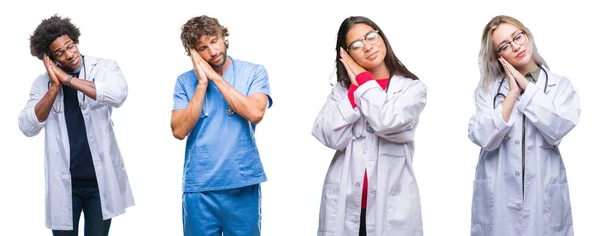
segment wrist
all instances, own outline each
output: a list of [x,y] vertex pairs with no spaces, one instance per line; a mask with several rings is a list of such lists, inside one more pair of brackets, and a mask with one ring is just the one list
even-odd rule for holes
[[70,84],[72,80],[74,77],[72,75],[68,75],[64,82],[64,84],[70,87],[71,87],[71,84]]
[[510,95],[518,97],[521,93],[521,89],[513,89],[509,91],[509,95]]
[[60,83],[52,83],[52,84],[48,89],[48,91],[54,94],[57,94],[60,89],[61,85]]
[[203,88],[207,87],[208,83],[208,81],[199,81],[197,85],[197,87],[199,87]]

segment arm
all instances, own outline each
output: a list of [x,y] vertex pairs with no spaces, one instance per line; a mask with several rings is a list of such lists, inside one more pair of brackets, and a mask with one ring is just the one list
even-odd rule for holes
[[[198,60],[204,72],[209,80],[213,81],[230,107],[238,114],[249,121],[253,124],[257,124],[262,120],[268,105],[270,105],[270,101],[267,93],[269,92],[268,77],[265,69],[260,65],[258,70],[254,75],[252,79],[251,89],[248,94],[248,97],[238,91],[224,80],[221,75],[215,72],[213,68],[202,58],[198,56]],[[261,87],[265,89],[253,91],[252,90],[258,87]]]
[[44,55],[43,62],[46,69],[48,78],[51,83],[51,85],[44,94],[44,86],[48,86],[44,77],[38,77],[33,84],[30,93],[30,98],[25,107],[19,115],[19,127],[24,134],[29,137],[37,135],[45,125],[45,122],[49,115],[60,89],[60,82],[57,77],[54,63],[48,56]]
[[[80,91],[90,98],[96,101],[96,106],[105,106],[120,107],[126,99],[128,92],[128,87],[125,79],[117,63],[109,60],[98,76],[94,81],[90,81],[73,77],[70,81],[70,86]],[[59,68],[53,65],[58,78],[62,84],[66,84],[68,74],[63,71]]]
[[[485,150],[489,151],[497,149],[514,123],[512,120],[504,121],[503,116],[504,105],[493,108],[493,96],[496,94],[485,93],[482,88],[478,87],[474,95],[476,107],[476,114],[470,118],[468,128],[468,135],[470,140]],[[510,114],[511,109],[507,114]]]
[[[188,104],[184,91],[182,83],[178,80],[176,86],[174,95],[175,107],[172,112],[171,125],[172,132],[174,137],[182,141],[196,125],[201,116],[202,108],[205,96],[206,95],[207,83],[199,83],[191,99]],[[184,106],[186,108],[180,109],[175,109],[178,107]]]
[[59,84],[55,83],[43,95],[44,86],[47,86],[46,80],[39,77],[33,84],[30,93],[30,98],[24,108],[19,115],[19,127],[25,136],[30,137],[37,135],[45,125],[45,121],[46,121],[52,108],[57,95],[60,89]]
[[556,87],[556,96],[552,98],[543,92],[543,85],[538,85],[533,83],[529,83],[526,88],[516,109],[524,114],[540,132],[542,136],[549,144],[554,145],[559,144],[562,138],[575,127],[579,120],[581,109],[578,95],[568,79],[562,77],[559,81]]
[[360,117],[360,113],[357,109],[353,109],[347,94],[347,90],[339,83],[334,86],[332,93],[328,97],[327,101],[320,111],[314,123],[312,133],[313,136],[326,146],[336,150],[344,150],[352,139],[352,131],[353,125]]
[[[412,130],[425,106],[427,98],[427,88],[421,81],[417,80],[409,81],[410,85],[398,94],[389,99],[387,94],[381,88],[372,78],[371,73],[362,73],[357,76],[358,83],[361,84],[355,93],[355,98],[358,106],[374,130],[376,135],[389,140],[397,142],[407,140],[407,134],[406,131]],[[413,141],[410,137],[407,141]]]
[[221,76],[215,73],[213,77],[209,77],[215,84],[231,108],[238,114],[248,120],[253,124],[258,124],[263,118],[266,110],[270,105],[270,101],[268,95],[269,91],[268,76],[266,70],[261,66],[257,66],[250,85],[250,89],[247,96],[246,96],[238,91],[224,80]]
[[208,79],[198,61],[202,59],[195,49],[190,49],[190,56],[192,61],[193,67],[198,83],[195,91],[191,99],[188,100],[188,98],[183,81],[178,78],[174,91],[174,107],[172,112],[171,125],[173,136],[179,140],[183,140],[195,126],[200,118],[208,84]]

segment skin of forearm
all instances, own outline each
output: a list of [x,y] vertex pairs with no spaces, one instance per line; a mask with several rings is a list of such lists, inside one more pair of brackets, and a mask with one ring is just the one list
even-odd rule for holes
[[173,112],[171,123],[172,132],[174,137],[181,140],[186,137],[196,124],[200,118],[204,99],[205,97],[207,84],[199,84],[192,98],[184,110],[174,111]]
[[502,103],[502,117],[505,122],[508,122],[511,113],[515,103],[519,95],[519,92],[509,92],[506,97]]
[[259,123],[262,119],[266,108],[267,107],[261,106],[260,102],[254,99],[245,96],[229,85],[226,81],[222,79],[213,80],[219,90],[223,95],[226,101],[236,113],[248,120],[252,123],[255,124]]
[[96,100],[96,89],[95,84],[94,82],[73,77],[70,82],[70,86],[83,93],[88,97],[94,99],[92,100]]
[[34,111],[39,122],[43,122],[46,121],[49,115],[51,109],[56,99],[58,93],[60,89],[60,85],[52,85],[48,90],[44,96],[38,102],[35,106]]

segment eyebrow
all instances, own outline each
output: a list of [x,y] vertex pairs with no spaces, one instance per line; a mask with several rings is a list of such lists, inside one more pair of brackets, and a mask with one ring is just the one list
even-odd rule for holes
[[[69,44],[69,43],[73,42],[71,40],[67,40],[63,45],[64,45],[68,46]],[[57,53],[59,49],[60,50],[62,48],[57,48],[57,49],[53,51],[56,53]]]
[[[519,30],[521,29],[515,31],[511,34],[511,38],[510,40],[513,40],[516,35],[522,32],[523,32],[523,30]],[[503,45],[504,44],[509,42],[510,41],[508,40],[504,39],[506,40],[501,41],[499,45],[497,46],[499,47]]]
[[349,47],[353,44],[358,41],[361,41],[366,38],[366,36],[373,32],[375,32],[375,29],[373,29],[369,31],[362,36],[362,37],[352,41],[348,44],[348,48]]

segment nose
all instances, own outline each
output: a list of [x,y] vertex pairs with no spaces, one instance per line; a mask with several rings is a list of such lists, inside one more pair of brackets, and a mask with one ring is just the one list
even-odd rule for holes
[[65,50],[64,56],[65,54],[65,59],[70,60],[75,56],[75,53],[73,52],[68,51],[70,50]]
[[511,41],[510,44],[513,51],[514,52],[516,52],[520,50],[521,47],[522,46],[513,41]]
[[217,56],[218,52],[218,51],[215,46],[211,45],[208,46],[210,56],[213,57]]
[[365,40],[363,38],[363,50],[366,52],[370,51],[373,47],[373,45],[372,45]]

